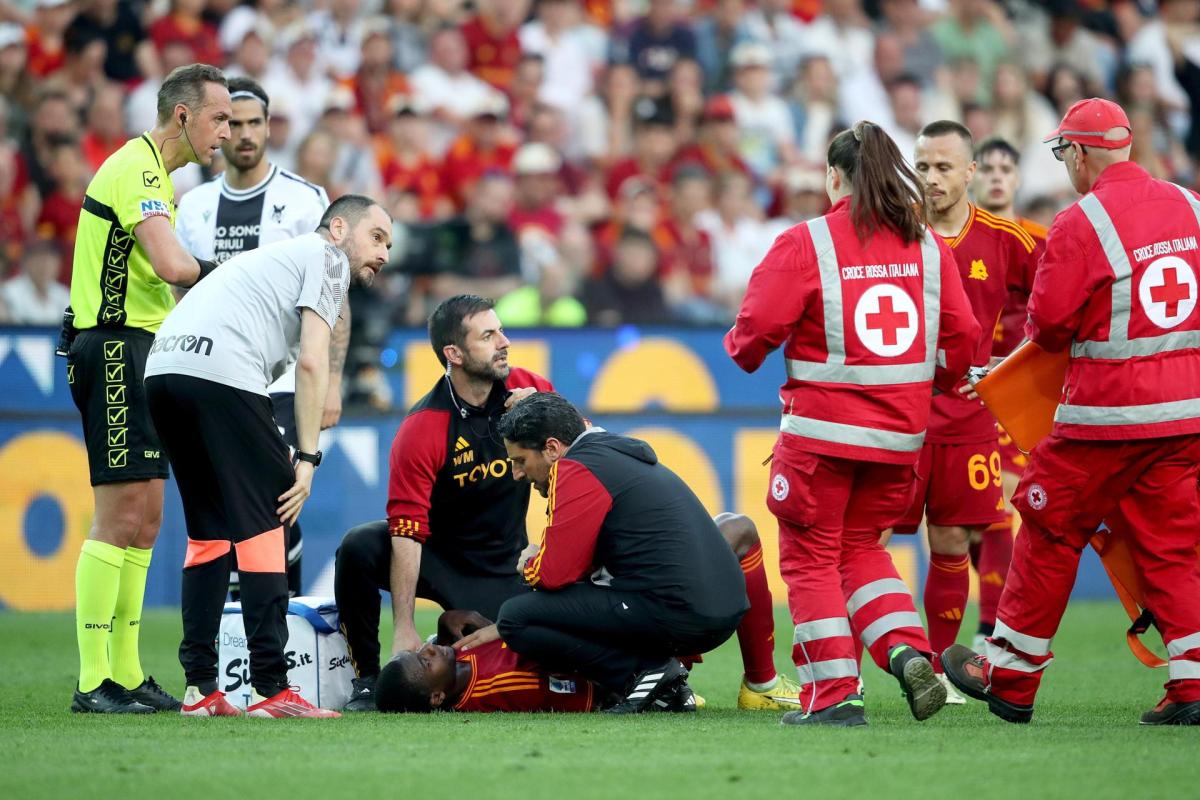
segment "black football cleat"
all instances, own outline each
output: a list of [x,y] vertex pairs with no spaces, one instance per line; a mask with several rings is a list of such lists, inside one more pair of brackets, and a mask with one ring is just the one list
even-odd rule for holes
[[377,676],[369,676],[365,677],[352,679],[352,689],[350,698],[343,707],[342,712],[368,712],[377,710],[375,690]]
[[133,699],[128,691],[110,679],[106,679],[95,689],[86,693],[76,689],[71,706],[71,711],[77,713],[128,714],[155,714],[154,709]]
[[851,694],[842,701],[826,708],[809,713],[799,710],[787,712],[781,717],[781,724],[787,726],[803,726],[807,725],[833,727],[855,727],[868,725],[865,713],[865,705],[862,696],[858,694]]
[[913,717],[918,721],[922,721],[934,715],[947,703],[947,689],[938,679],[929,660],[913,647],[906,645],[894,647],[889,656],[889,669],[900,685]]
[[685,680],[676,686],[675,691],[669,696],[661,697],[655,700],[648,710],[672,713],[695,713],[698,709],[695,693]]
[[182,703],[163,689],[151,676],[147,676],[143,682],[136,688],[127,690],[129,695],[134,701],[158,711],[177,712],[181,710]]
[[625,714],[640,713],[649,709],[660,699],[670,702],[677,691],[679,685],[686,682],[689,673],[676,658],[671,658],[663,665],[643,671],[636,676],[631,683],[632,687],[622,701],[605,712],[613,714]]
[[942,652],[939,658],[945,675],[958,690],[967,696],[987,703],[991,713],[1009,722],[1023,724],[1031,721],[1033,714],[1033,705],[1020,705],[1006,701],[987,691],[987,682],[984,665],[985,657],[960,644],[954,644]]
[[1150,726],[1177,725],[1200,725],[1200,701],[1196,701],[1184,703],[1175,703],[1164,698],[1155,708],[1142,714],[1139,724]]

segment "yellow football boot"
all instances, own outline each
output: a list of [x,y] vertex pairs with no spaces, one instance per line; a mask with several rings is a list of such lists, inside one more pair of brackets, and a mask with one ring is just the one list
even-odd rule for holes
[[760,692],[752,689],[743,681],[738,697],[738,708],[748,710],[792,711],[800,707],[800,688],[798,684],[786,675],[779,674],[777,683],[771,688]]

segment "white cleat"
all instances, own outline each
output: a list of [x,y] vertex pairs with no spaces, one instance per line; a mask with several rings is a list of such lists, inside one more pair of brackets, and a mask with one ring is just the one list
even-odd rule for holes
[[946,705],[966,705],[966,700],[953,686],[946,675],[942,673],[938,673],[937,678],[945,687],[947,692]]

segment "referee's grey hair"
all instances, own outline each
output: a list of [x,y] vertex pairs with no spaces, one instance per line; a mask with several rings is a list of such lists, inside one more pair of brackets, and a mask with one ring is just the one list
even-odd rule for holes
[[228,84],[224,73],[216,67],[206,64],[195,63],[176,68],[168,75],[159,89],[157,96],[157,114],[159,124],[167,122],[171,117],[177,105],[182,104],[197,112],[204,104],[207,83],[213,83],[227,88]]
[[372,206],[380,205],[376,201],[364,195],[346,194],[333,201],[326,210],[316,230],[328,230],[334,217],[341,217],[351,229],[362,219]]

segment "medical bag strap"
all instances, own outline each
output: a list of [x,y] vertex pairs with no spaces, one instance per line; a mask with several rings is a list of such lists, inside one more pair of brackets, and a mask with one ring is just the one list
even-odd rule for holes
[[1158,657],[1141,642],[1139,636],[1144,633],[1152,626],[1156,624],[1153,615],[1149,610],[1145,609],[1132,624],[1126,635],[1128,645],[1135,657],[1145,665],[1152,668],[1167,666],[1167,662]]
[[293,601],[289,601],[288,606],[288,613],[298,616],[306,620],[318,634],[328,635],[335,632],[336,628],[332,625],[315,609],[307,605]]
[[1132,623],[1126,634],[1127,644],[1132,653],[1141,663],[1150,668],[1167,667],[1167,662],[1158,657],[1142,643],[1139,637],[1155,624],[1151,611],[1142,608],[1119,575],[1119,566],[1115,561],[1117,548],[1105,547],[1106,537],[1098,532],[1090,542],[1099,555],[1105,570],[1121,603]]

